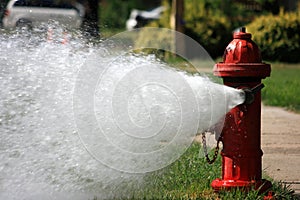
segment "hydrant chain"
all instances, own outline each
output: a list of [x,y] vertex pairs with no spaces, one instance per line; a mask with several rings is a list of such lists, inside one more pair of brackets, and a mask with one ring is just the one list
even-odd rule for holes
[[214,154],[212,159],[209,158],[207,147],[206,140],[206,136],[204,131],[202,134],[202,138],[203,148],[206,159],[209,164],[213,164],[216,160],[219,152],[219,146],[220,138],[217,142],[217,145],[215,149]]

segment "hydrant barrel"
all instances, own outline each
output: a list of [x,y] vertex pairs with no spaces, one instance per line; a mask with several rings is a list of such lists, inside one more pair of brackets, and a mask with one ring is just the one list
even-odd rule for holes
[[[222,160],[222,178],[215,179],[211,185],[216,191],[225,189],[240,188],[238,187],[249,189],[253,187],[262,191],[267,189],[272,186],[270,182],[262,179],[262,157],[263,153],[261,149],[261,94],[259,90],[254,96],[253,101],[249,104],[245,103],[234,108],[227,113],[221,136],[221,140],[223,144],[223,148],[221,152]],[[243,29],[233,34],[233,39],[226,48],[224,53],[223,62],[217,63],[214,67],[214,76],[222,77],[225,85],[232,87],[241,89],[252,88],[260,84],[262,79],[270,76],[271,68],[269,64],[262,63],[262,60],[259,48],[251,39],[251,35]]]

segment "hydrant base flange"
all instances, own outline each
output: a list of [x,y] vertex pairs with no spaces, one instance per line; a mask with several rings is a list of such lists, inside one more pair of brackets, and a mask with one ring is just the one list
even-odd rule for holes
[[237,189],[237,188],[242,190],[243,191],[248,191],[252,189],[259,191],[259,193],[263,193],[267,191],[272,187],[272,183],[269,181],[264,179],[256,181],[255,180],[251,181],[233,180],[222,180],[218,178],[211,183],[211,185],[215,192],[218,192],[222,190],[228,190]]

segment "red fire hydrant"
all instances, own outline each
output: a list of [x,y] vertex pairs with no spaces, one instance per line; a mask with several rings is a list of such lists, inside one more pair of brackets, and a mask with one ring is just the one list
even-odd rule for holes
[[[234,108],[226,115],[224,127],[220,139],[224,145],[221,153],[222,159],[222,179],[215,179],[211,184],[215,191],[237,188],[249,189],[253,188],[264,191],[272,186],[270,181],[262,180],[262,157],[263,153],[261,149],[261,96],[260,89],[262,88],[261,79],[270,76],[271,68],[269,64],[262,63],[259,47],[251,40],[251,34],[246,32],[244,27],[239,32],[235,32],[233,36],[233,40],[227,47],[224,54],[223,62],[217,63],[214,67],[214,75],[222,77],[225,85],[236,88],[247,90],[245,103]],[[254,91],[250,89],[254,87]]]

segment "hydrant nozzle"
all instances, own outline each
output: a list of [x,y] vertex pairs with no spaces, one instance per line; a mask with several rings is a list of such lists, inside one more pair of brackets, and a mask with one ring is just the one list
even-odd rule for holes
[[246,88],[242,89],[245,94],[245,99],[244,103],[246,104],[250,104],[253,103],[253,102],[255,98],[255,94],[261,90],[263,87],[264,89],[264,85],[265,84],[261,83],[260,84],[256,86],[253,88]]

